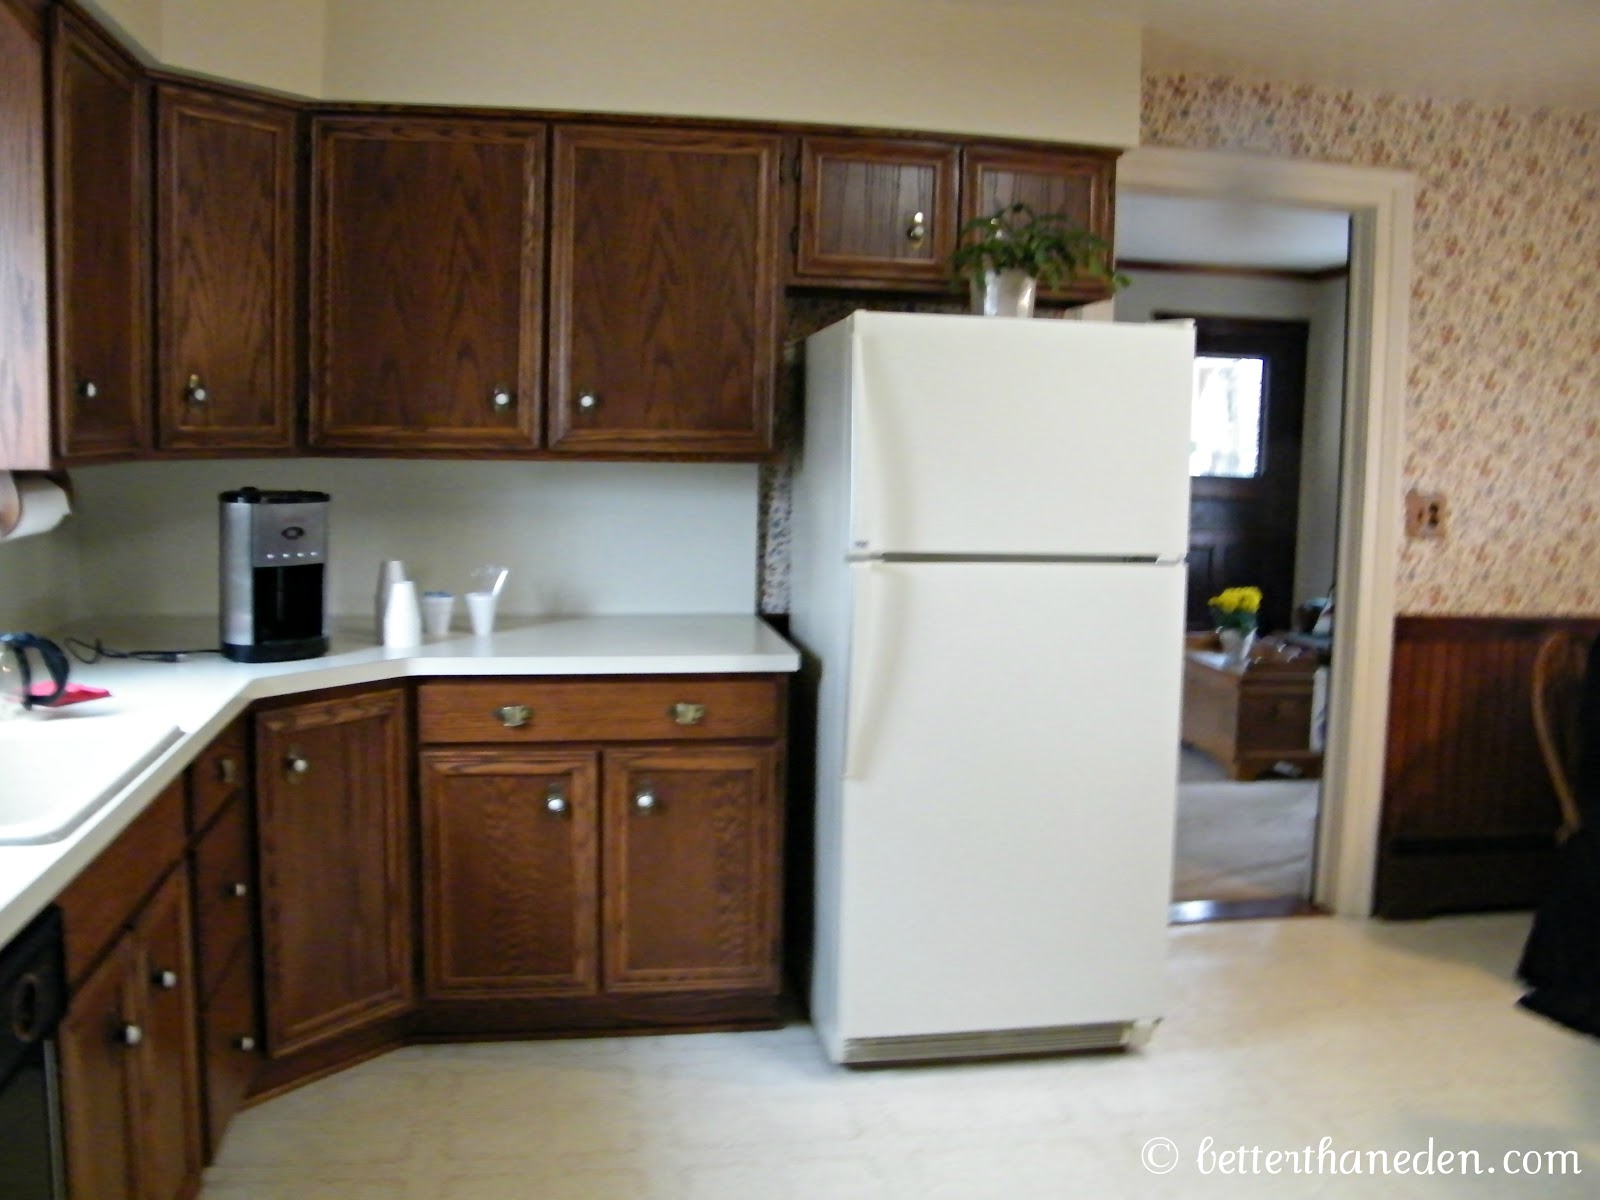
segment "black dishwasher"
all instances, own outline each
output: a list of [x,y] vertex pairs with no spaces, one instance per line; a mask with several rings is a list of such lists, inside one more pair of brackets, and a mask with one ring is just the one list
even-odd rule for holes
[[54,1037],[65,1007],[65,979],[59,909],[49,908],[0,952],[0,1196],[7,1200],[63,1200],[64,1190]]

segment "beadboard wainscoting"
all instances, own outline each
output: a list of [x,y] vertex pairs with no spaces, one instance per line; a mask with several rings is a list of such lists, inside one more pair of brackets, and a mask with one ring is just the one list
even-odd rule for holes
[[1405,617],[1396,621],[1382,819],[1374,904],[1377,915],[1394,918],[1536,905],[1551,877],[1556,860],[1554,835],[1560,821],[1557,801],[1539,752],[1531,711],[1531,672],[1537,646],[1545,633],[1562,627],[1600,634],[1600,618]]

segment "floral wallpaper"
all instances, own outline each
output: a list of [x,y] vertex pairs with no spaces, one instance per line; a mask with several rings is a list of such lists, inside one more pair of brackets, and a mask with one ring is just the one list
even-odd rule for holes
[[1600,112],[1529,109],[1183,74],[1146,77],[1143,93],[1143,140],[1146,144],[1240,151],[1407,170],[1418,177],[1403,486],[1444,493],[1450,515],[1442,540],[1401,540],[1397,608],[1407,614],[1555,615],[1600,614]]

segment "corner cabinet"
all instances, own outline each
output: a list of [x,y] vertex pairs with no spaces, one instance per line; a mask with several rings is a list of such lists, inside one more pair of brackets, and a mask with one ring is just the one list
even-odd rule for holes
[[409,728],[406,691],[395,686],[326,696],[260,712],[255,717],[255,763],[267,1052],[274,1061],[360,1031],[405,1011],[412,1002],[409,771]]
[[54,313],[57,450],[68,463],[128,457],[151,449],[147,344],[150,331],[148,160],[149,88],[140,65],[104,36],[63,7],[55,10],[52,86],[56,275]]
[[157,335],[156,342],[157,443],[164,450],[289,450],[295,445],[294,401],[299,391],[296,360],[297,285],[298,115],[293,107],[242,99],[203,88],[164,84],[156,90]]
[[316,449],[403,451],[500,452],[535,449],[540,437],[544,259],[545,125],[407,117],[322,116],[313,121],[314,203],[312,212],[310,446]]
[[429,683],[420,689],[423,912],[423,1019],[444,1032],[761,1024],[775,1020],[779,987],[780,772],[784,685],[776,678],[683,677],[609,681],[508,679]]
[[554,129],[552,159],[549,449],[558,453],[728,457],[758,456],[771,451],[779,304],[777,269],[781,138],[775,134],[648,127],[566,125]]

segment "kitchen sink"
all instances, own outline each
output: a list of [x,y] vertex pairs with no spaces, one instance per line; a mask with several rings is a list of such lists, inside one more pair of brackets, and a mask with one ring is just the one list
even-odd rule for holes
[[0,845],[49,843],[63,839],[108,802],[179,739],[182,731],[168,721],[127,714],[96,716],[54,713],[28,715],[0,722]]

